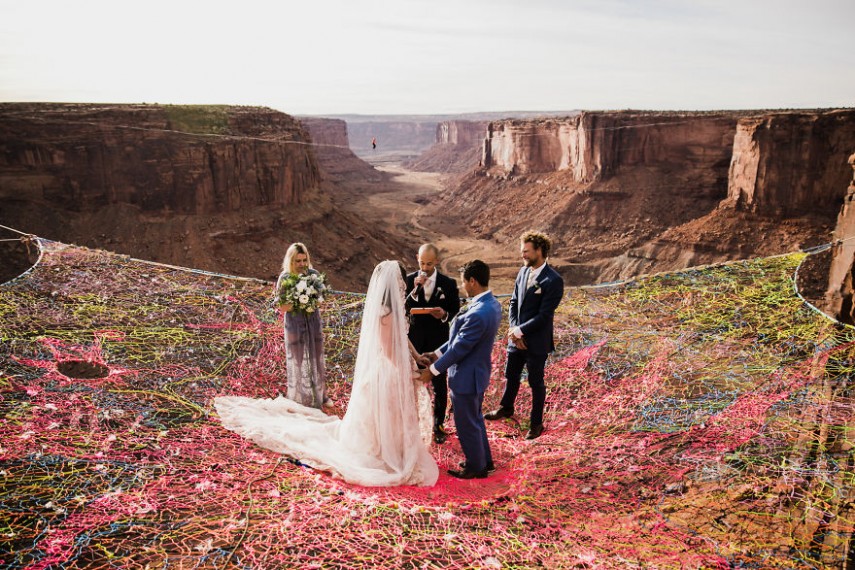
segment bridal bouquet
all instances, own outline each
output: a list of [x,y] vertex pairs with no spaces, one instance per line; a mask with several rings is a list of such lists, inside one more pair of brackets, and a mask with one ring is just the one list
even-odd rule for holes
[[316,311],[320,303],[324,301],[324,293],[327,289],[325,274],[313,274],[301,275],[289,274],[281,283],[278,299],[280,305],[291,304],[293,311],[305,314],[310,314]]

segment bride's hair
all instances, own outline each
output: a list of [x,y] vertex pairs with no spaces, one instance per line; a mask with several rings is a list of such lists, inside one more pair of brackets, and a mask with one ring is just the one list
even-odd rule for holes
[[287,250],[283,260],[281,271],[283,274],[292,273],[292,266],[294,257],[298,254],[305,254],[308,262],[308,267],[312,269],[312,265],[307,247],[302,242],[296,242],[291,244]]
[[375,267],[369,285],[364,305],[359,347],[357,355],[357,369],[363,366],[368,366],[373,358],[380,352],[391,356],[392,360],[400,360],[395,364],[408,370],[410,356],[407,340],[407,319],[405,305],[405,283],[401,276],[401,269],[398,261],[383,261]]
[[393,306],[400,305],[396,301],[399,296],[403,300],[406,288],[406,270],[403,264],[399,261],[385,261],[375,267],[373,280],[379,277],[383,267],[391,268],[391,264],[396,263],[401,277],[398,281],[396,276],[388,278],[397,284],[397,287],[392,287],[388,281],[386,287],[382,294],[382,303],[385,308],[383,314],[388,314],[393,310]]
[[405,308],[405,286],[399,263],[393,260],[379,262],[373,271],[365,298],[350,401],[339,431],[343,450],[363,450],[376,458],[386,472],[410,473],[431,472],[433,462],[428,455],[417,451],[424,446],[419,429],[419,417],[414,376],[415,364],[410,353],[407,337],[407,318]]

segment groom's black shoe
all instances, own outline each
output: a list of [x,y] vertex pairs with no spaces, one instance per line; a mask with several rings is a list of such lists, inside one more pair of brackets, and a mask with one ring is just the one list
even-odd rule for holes
[[447,434],[444,429],[441,425],[436,425],[433,430],[433,441],[438,444],[444,443],[447,439]]
[[501,406],[499,408],[484,415],[485,420],[497,420],[512,417],[514,413],[512,409],[505,408]]
[[[496,470],[496,468],[493,462],[489,462],[488,464],[487,462],[486,470],[488,474],[493,474]],[[464,470],[466,470],[466,463],[465,461],[461,461],[458,465]]]
[[487,468],[482,471],[472,471],[465,469],[459,470],[455,470],[449,469],[447,473],[453,477],[464,479],[479,479],[486,478],[488,474]]
[[532,440],[538,438],[543,432],[544,428],[543,424],[539,424],[535,425],[532,425],[524,438],[528,440]]

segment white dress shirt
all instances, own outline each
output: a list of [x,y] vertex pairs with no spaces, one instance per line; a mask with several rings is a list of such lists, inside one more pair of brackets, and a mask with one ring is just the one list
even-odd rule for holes
[[[426,301],[430,299],[436,286],[437,276],[437,271],[435,268],[431,275],[428,277],[423,286],[424,294]],[[414,287],[413,291],[411,292],[410,297],[414,300],[418,300],[418,287]]]

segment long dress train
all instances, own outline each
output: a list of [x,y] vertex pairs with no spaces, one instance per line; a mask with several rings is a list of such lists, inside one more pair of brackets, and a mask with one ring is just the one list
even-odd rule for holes
[[397,261],[384,261],[374,269],[365,303],[351,397],[344,417],[327,416],[320,410],[302,405],[282,397],[271,400],[240,397],[220,397],[215,399],[215,406],[224,426],[268,449],[293,457],[310,466],[330,472],[348,482],[368,486],[433,485],[438,477],[438,467],[428,451],[432,414],[427,387],[416,380],[415,367],[408,349],[404,303],[404,286]]

